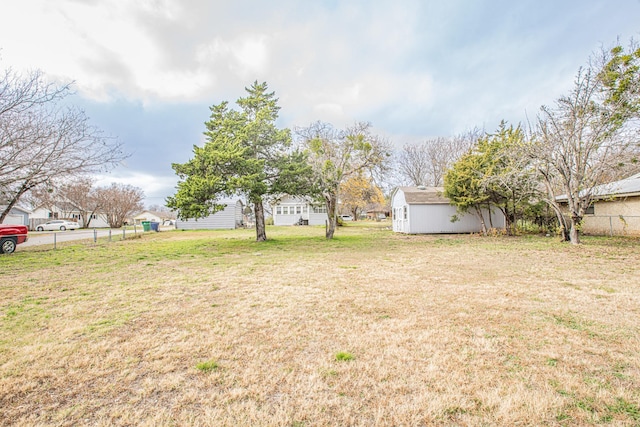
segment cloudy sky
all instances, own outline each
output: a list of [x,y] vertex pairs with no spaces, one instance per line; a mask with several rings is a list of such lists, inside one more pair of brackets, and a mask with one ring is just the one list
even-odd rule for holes
[[515,123],[534,116],[541,105],[550,103],[570,88],[575,74],[595,49],[640,36],[640,0],[290,0],[3,0],[0,30],[0,69],[41,69],[53,80],[76,82],[73,99],[106,134],[118,137],[132,155],[125,163],[100,181],[103,185],[116,180],[144,188],[148,204],[163,204],[165,196],[172,194],[177,181],[170,164],[190,159],[193,145],[203,143],[202,134],[210,105],[244,96],[244,88],[256,80],[266,81],[279,98],[281,110],[278,126],[294,128],[320,119],[341,127],[357,121],[370,121],[376,132],[389,138],[397,148],[429,137],[454,135],[478,125],[491,132],[502,119]]

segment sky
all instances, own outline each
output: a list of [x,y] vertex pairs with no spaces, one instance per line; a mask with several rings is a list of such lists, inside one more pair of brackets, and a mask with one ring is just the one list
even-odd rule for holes
[[388,139],[397,148],[438,136],[451,136],[478,126],[491,133],[502,119],[515,124],[535,117],[541,105],[548,105],[570,90],[575,75],[594,51],[620,41],[625,45],[631,38],[640,39],[640,0],[316,0],[231,0],[3,0],[1,8],[4,17],[0,30],[0,70],[10,68],[19,72],[38,69],[54,82],[74,82],[74,95],[67,100],[82,108],[94,124],[123,144],[130,157],[106,176],[97,176],[99,186],[117,182],[135,185],[145,190],[147,205],[164,203],[165,198],[174,193],[178,179],[170,165],[190,160],[194,145],[204,145],[204,123],[209,117],[209,107],[224,101],[235,102],[254,81],[266,82],[279,99],[280,113],[278,127],[303,127],[320,120],[341,128],[359,121],[371,122],[374,132]]

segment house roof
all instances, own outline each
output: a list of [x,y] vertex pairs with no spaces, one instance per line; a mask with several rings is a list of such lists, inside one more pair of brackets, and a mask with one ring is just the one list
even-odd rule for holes
[[444,191],[444,187],[428,187],[420,186],[418,187],[399,187],[398,190],[404,192],[406,204],[450,204],[450,200],[443,195]]
[[597,197],[618,196],[631,195],[629,194],[640,193],[640,172],[627,178],[610,183],[594,187],[592,194]]
[[[601,199],[611,197],[620,197],[640,195],[640,173],[627,177],[627,178],[609,183],[596,186],[592,188],[591,194],[594,199]],[[566,201],[567,199],[566,193],[555,198],[559,201]]]
[[[27,214],[31,214],[33,212],[23,207],[16,205],[15,204],[12,208],[12,210],[17,210]],[[7,205],[0,205],[0,211],[3,211],[5,208],[6,210]]]

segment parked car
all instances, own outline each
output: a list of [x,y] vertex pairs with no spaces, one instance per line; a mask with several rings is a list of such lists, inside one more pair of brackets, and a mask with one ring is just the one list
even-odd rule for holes
[[57,230],[64,231],[68,229],[73,230],[80,228],[79,224],[76,222],[64,220],[52,220],[42,224],[38,225],[36,228],[37,231],[52,231]]
[[16,225],[0,224],[0,253],[9,254],[14,252],[17,244],[20,244],[26,242],[28,238],[28,230],[27,226],[21,225]]
[[339,216],[342,220],[343,221],[352,221],[353,219],[354,218],[350,215],[341,215]]

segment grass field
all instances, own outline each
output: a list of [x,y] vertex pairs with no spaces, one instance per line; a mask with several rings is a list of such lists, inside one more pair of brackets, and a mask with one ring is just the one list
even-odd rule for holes
[[387,426],[640,425],[640,240],[587,238],[579,248],[545,237],[412,236],[396,235],[371,223],[341,227],[334,241],[324,240],[324,229],[312,227],[268,228],[268,242],[255,243],[253,230],[206,232],[163,232],[121,242],[75,244],[56,251],[27,248],[0,258],[0,425],[293,426]]

